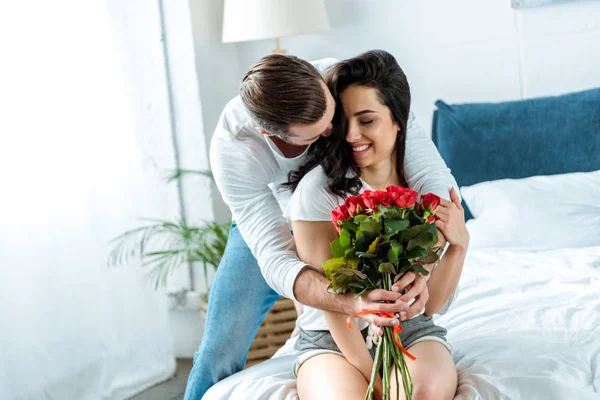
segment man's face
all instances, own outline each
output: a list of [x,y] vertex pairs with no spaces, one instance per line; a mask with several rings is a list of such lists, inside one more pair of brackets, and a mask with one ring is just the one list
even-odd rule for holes
[[312,124],[293,124],[289,126],[288,131],[289,136],[286,138],[286,142],[298,146],[305,146],[315,142],[320,136],[329,136],[332,131],[332,122],[335,111],[335,102],[329,90],[325,84],[321,82],[326,98],[326,110],[322,118],[318,121]]

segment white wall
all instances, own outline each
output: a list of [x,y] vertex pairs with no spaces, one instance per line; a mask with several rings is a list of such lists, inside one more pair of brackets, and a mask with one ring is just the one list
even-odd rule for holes
[[[221,44],[221,32],[223,8],[223,2],[211,0],[190,0],[190,6],[196,65],[202,103],[202,114],[205,131],[206,147],[208,149],[211,138],[218,121],[221,111],[228,101],[237,95],[240,81],[244,70],[240,69],[237,44]],[[230,217],[229,211],[222,201],[217,188],[213,184],[212,189],[213,206],[216,219],[220,222],[227,221]]]
[[[394,54],[407,74],[413,94],[413,109],[422,124],[429,132],[435,100],[440,99],[450,103],[500,101],[556,94],[600,86],[600,1],[581,2],[517,11],[511,9],[509,0],[416,0],[325,0],[332,28],[328,33],[305,35],[282,39],[282,46],[293,54],[309,60],[326,57],[346,58],[374,48],[381,48]],[[243,72],[257,59],[268,53],[273,46],[272,41],[258,41],[238,44],[240,68]]]
[[[172,161],[170,150],[160,152],[163,119],[160,110],[160,96],[149,87],[143,102],[128,102],[123,76],[112,40],[105,2],[101,0],[82,2],[73,0],[69,2],[13,3],[0,6],[0,46],[6,59],[0,77],[0,104],[3,111],[0,120],[0,179],[3,189],[0,199],[0,322],[0,399],[123,399],[172,375],[175,369],[172,340],[168,325],[166,298],[142,282],[144,271],[138,266],[107,268],[109,240],[133,226],[135,216],[170,217],[174,197],[155,183],[157,166]],[[140,61],[152,65],[155,54],[142,42],[138,45]],[[153,80],[150,67],[139,72],[140,79]]]

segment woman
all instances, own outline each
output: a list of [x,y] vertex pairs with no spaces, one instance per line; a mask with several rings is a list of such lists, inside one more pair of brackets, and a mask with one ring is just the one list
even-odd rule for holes
[[[390,185],[408,187],[403,171],[406,130],[410,107],[410,89],[405,75],[392,55],[383,51],[371,51],[338,64],[329,71],[326,80],[336,102],[335,131],[330,138],[320,140],[314,144],[304,165],[290,176],[289,186],[294,190],[288,209],[299,258],[310,265],[320,266],[331,257],[329,244],[339,236],[330,219],[330,212],[348,197],[366,190],[384,190]],[[405,347],[416,357],[416,361],[407,360],[414,383],[413,399],[452,399],[456,391],[457,375],[450,348],[445,339],[446,330],[434,324],[431,315],[444,312],[451,301],[459,279],[469,240],[464,221],[464,212],[453,188],[450,193],[451,201],[442,200],[438,213],[440,219],[436,226],[450,244],[428,282],[429,297],[423,314],[401,322],[403,329],[401,339]],[[300,332],[296,347],[300,352],[294,366],[300,399],[363,399],[368,385],[373,363],[374,346],[369,350],[364,342],[367,337],[366,322],[360,321],[349,330],[346,326],[347,315],[313,309],[307,306],[298,321]],[[381,398],[381,381],[377,385],[376,397]],[[395,396],[395,374],[392,372],[392,392]]]

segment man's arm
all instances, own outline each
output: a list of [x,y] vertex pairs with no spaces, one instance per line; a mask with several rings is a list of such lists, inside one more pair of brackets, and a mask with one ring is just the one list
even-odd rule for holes
[[[294,282],[298,273],[307,266],[297,258],[293,239],[288,223],[283,217],[279,204],[268,185],[272,180],[266,167],[256,158],[252,143],[246,143],[235,140],[226,140],[220,137],[213,137],[210,150],[211,168],[218,188],[224,201],[228,206],[243,238],[257,260],[266,281],[277,293],[296,301],[293,291]],[[243,277],[239,278],[243,285]]]

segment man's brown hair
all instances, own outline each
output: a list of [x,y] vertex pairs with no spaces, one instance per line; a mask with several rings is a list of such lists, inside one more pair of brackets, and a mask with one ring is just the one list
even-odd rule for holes
[[284,139],[288,138],[288,129],[291,124],[312,124],[318,121],[324,116],[326,109],[326,100],[322,78],[318,70],[310,63],[294,56],[273,54],[264,57],[254,63],[245,75],[240,86],[240,96],[258,126],[270,134]]

